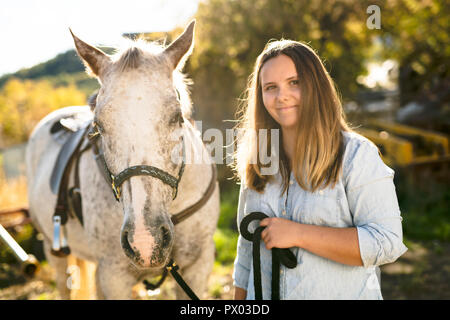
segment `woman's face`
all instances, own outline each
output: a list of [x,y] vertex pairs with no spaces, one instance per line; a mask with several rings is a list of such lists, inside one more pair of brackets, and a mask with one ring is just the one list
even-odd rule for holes
[[265,62],[260,71],[260,78],[262,91],[263,103],[266,109],[276,122],[280,125],[282,129],[290,129],[295,128],[297,122],[300,103],[300,90],[297,72],[293,61],[288,56],[281,54]]

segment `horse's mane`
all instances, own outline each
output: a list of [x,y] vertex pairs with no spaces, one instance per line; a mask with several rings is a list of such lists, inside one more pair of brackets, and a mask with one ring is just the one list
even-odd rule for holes
[[[162,61],[160,53],[165,50],[165,45],[154,42],[149,42],[139,37],[137,40],[133,40],[125,39],[124,44],[122,48],[116,49],[116,53],[112,57],[116,70],[120,72],[123,72],[127,70],[139,68],[144,63],[158,63],[156,64],[168,63],[168,61]],[[189,86],[193,84],[192,80],[180,71],[183,66],[179,65],[173,72],[173,83],[179,94],[180,102],[183,116],[188,120],[192,120],[192,102],[190,98]]]

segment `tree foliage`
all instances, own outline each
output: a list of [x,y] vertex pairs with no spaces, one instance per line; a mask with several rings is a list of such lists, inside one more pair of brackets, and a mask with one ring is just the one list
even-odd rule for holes
[[213,115],[217,122],[225,118],[231,119],[238,103],[237,98],[241,95],[245,88],[256,58],[269,40],[283,38],[306,42],[319,54],[330,74],[337,84],[344,97],[350,97],[356,92],[358,85],[355,79],[364,69],[364,61],[370,46],[370,39],[365,31],[367,15],[365,11],[369,1],[321,0],[314,1],[300,0],[256,0],[252,1],[210,0],[200,4],[196,17],[199,21],[196,38],[196,47],[190,63],[195,84],[193,98],[201,114]]
[[[269,40],[285,38],[306,42],[318,53],[345,100],[354,99],[361,86],[356,80],[357,76],[367,73],[366,64],[369,60],[396,59],[400,67],[399,83],[402,105],[412,100],[423,100],[440,108],[448,102],[450,53],[449,24],[448,18],[450,9],[445,0],[392,0],[388,1],[374,0],[242,0],[205,0],[200,3],[196,17],[197,21],[194,51],[184,70],[194,81],[192,96],[196,119],[203,120],[203,129],[210,127],[222,128],[231,127],[222,121],[235,118],[235,111],[244,92],[256,58]],[[97,81],[84,73],[84,67],[73,49],[46,62],[0,78],[1,127],[4,132],[23,132],[27,132],[3,121],[12,121],[14,112],[6,118],[5,96],[5,86],[12,78],[42,80],[47,80],[33,85],[62,88],[73,90],[77,87],[87,96],[98,88]],[[367,8],[371,5],[379,6],[381,14],[381,29],[369,29],[366,24],[369,15]],[[180,27],[170,32],[143,34],[149,40],[169,43],[184,30]],[[26,86],[24,82],[13,82],[14,86]],[[111,53],[112,48],[103,48],[107,53]],[[8,108],[19,108],[14,106],[8,104]],[[85,105],[85,100],[76,100]]]
[[48,81],[43,80],[37,81],[28,80],[10,79],[0,90],[0,147],[4,147],[12,144],[25,142],[36,124],[45,116],[52,111],[65,106],[86,104],[86,95],[80,91],[73,85],[57,87],[53,87]]
[[402,104],[414,100],[435,102],[440,105],[449,101],[450,83],[450,6],[447,0],[430,0],[426,1],[408,0],[394,0],[386,2],[382,10],[382,31],[380,35],[383,45],[382,57],[396,59],[400,65],[399,83],[402,93]]
[[[446,0],[394,0],[390,1],[342,0],[259,0],[247,1],[225,0],[209,0],[201,3],[196,17],[198,21],[195,48],[189,67],[195,84],[192,96],[200,119],[212,118],[215,126],[221,126],[222,119],[234,119],[234,113],[245,88],[256,58],[269,40],[284,38],[307,42],[318,53],[345,100],[355,99],[358,90],[365,89],[356,82],[357,76],[367,74],[366,65],[371,60],[395,59],[400,69],[399,83],[402,105],[413,100],[420,101],[428,107],[444,108],[448,104],[450,88],[449,69],[450,58],[449,23],[449,6]],[[368,28],[367,21],[371,14],[367,10],[370,5],[377,5],[380,9],[381,29]]]

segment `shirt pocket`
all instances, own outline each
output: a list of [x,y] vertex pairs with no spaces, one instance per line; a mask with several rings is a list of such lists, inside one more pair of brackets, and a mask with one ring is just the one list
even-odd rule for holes
[[336,227],[338,226],[338,218],[339,214],[338,209],[338,202],[336,192],[326,189],[324,190],[319,190],[313,193],[309,192],[306,193],[303,212],[300,212],[299,220],[302,223],[314,225]]

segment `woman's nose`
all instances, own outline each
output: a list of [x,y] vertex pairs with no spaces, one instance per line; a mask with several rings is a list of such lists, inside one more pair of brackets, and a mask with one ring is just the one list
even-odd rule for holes
[[280,87],[278,91],[277,98],[279,101],[283,102],[287,101],[289,97],[289,93],[287,89],[282,87]]

